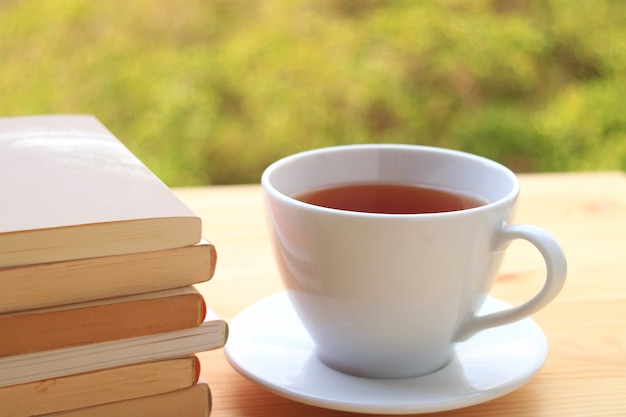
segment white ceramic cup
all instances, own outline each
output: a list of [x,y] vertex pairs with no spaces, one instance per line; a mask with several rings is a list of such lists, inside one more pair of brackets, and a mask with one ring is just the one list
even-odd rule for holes
[[[565,284],[566,260],[558,242],[543,229],[529,225],[510,225],[519,191],[518,179],[509,169],[493,161],[470,154],[438,148],[408,145],[370,144],[324,148],[291,155],[272,164],[262,174],[262,183],[275,254],[282,280],[295,311],[315,343],[318,356],[327,365],[341,372],[371,378],[398,378],[419,376],[438,370],[451,359],[454,344],[467,339],[479,331],[525,318],[548,304]],[[302,202],[293,197],[305,192],[339,185],[373,183],[411,184],[458,191],[479,196],[488,203],[476,208],[429,214],[386,214],[355,212],[326,208]],[[547,273],[545,284],[538,294],[522,305],[484,316],[476,316],[490,290],[507,246],[513,239],[524,239],[535,245],[545,260]]]

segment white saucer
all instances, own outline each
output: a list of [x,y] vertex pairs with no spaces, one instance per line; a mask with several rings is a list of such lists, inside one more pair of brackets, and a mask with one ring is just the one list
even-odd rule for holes
[[[281,396],[304,403],[321,407],[352,412],[390,414],[405,414],[435,412],[465,407],[488,401],[509,393],[529,381],[544,364],[547,354],[547,342],[539,326],[530,318],[508,325],[484,331],[456,346],[456,354],[449,364],[437,372],[418,378],[383,380],[361,378],[340,373],[326,366],[317,358],[312,341],[300,323],[288,300],[286,293],[279,293],[251,305],[230,322],[229,340],[225,348],[226,357],[235,369],[250,380]],[[503,309],[509,305],[490,297],[481,313]]]

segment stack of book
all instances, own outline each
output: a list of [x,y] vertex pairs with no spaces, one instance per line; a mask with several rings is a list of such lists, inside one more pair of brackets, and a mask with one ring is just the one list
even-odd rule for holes
[[202,237],[201,220],[185,204],[96,119],[90,116],[59,115],[5,118],[0,119],[0,413],[3,417],[52,415],[73,416],[209,416],[211,405],[210,387],[200,379],[200,363],[195,353],[223,347],[227,337],[227,325],[209,307],[193,285],[210,279],[215,271],[215,247]]

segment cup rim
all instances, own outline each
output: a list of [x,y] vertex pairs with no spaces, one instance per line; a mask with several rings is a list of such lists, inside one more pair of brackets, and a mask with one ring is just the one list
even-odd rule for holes
[[[441,147],[421,145],[382,143],[366,143],[364,144],[356,144],[340,145],[317,148],[294,153],[279,159],[267,166],[263,172],[261,178],[262,189],[268,194],[281,201],[301,208],[317,212],[355,217],[395,219],[447,217],[478,213],[491,210],[499,206],[508,204],[518,198],[520,187],[516,174],[503,164],[482,156],[462,151]],[[470,159],[476,162],[488,165],[498,169],[510,179],[512,187],[508,193],[500,198],[477,207],[451,211],[432,213],[382,213],[362,212],[324,207],[304,202],[297,199],[278,190],[270,181],[270,176],[281,167],[301,158],[332,152],[336,152],[351,149],[387,149],[419,151],[443,154]]]

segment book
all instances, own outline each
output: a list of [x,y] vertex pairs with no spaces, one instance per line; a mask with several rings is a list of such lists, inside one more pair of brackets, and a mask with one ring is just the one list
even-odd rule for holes
[[0,269],[0,313],[11,312],[62,305],[182,287],[210,280],[213,276],[217,257],[214,245],[203,239],[199,243],[185,247],[138,253],[12,267]]
[[195,417],[209,417],[211,410],[212,403],[211,393],[208,385],[204,382],[200,382],[192,387],[163,394],[107,404],[55,414],[52,416],[73,417]]
[[0,357],[0,387],[46,379],[143,362],[172,358],[220,348],[225,345],[228,335],[228,324],[207,306],[205,318],[200,326],[169,332],[99,343]]
[[5,267],[151,251],[185,246],[197,243],[201,240],[201,219],[194,213],[125,146],[94,117],[82,115],[49,115],[0,118],[0,239],[0,268]]
[[202,295],[192,286],[142,294],[19,312],[0,315],[0,357],[60,348],[149,335],[199,326],[204,320],[206,312],[206,304]]
[[130,365],[20,384],[0,388],[0,413],[5,417],[23,417],[53,413],[167,393],[194,386],[199,381],[200,365],[198,358],[194,356],[178,358]]

